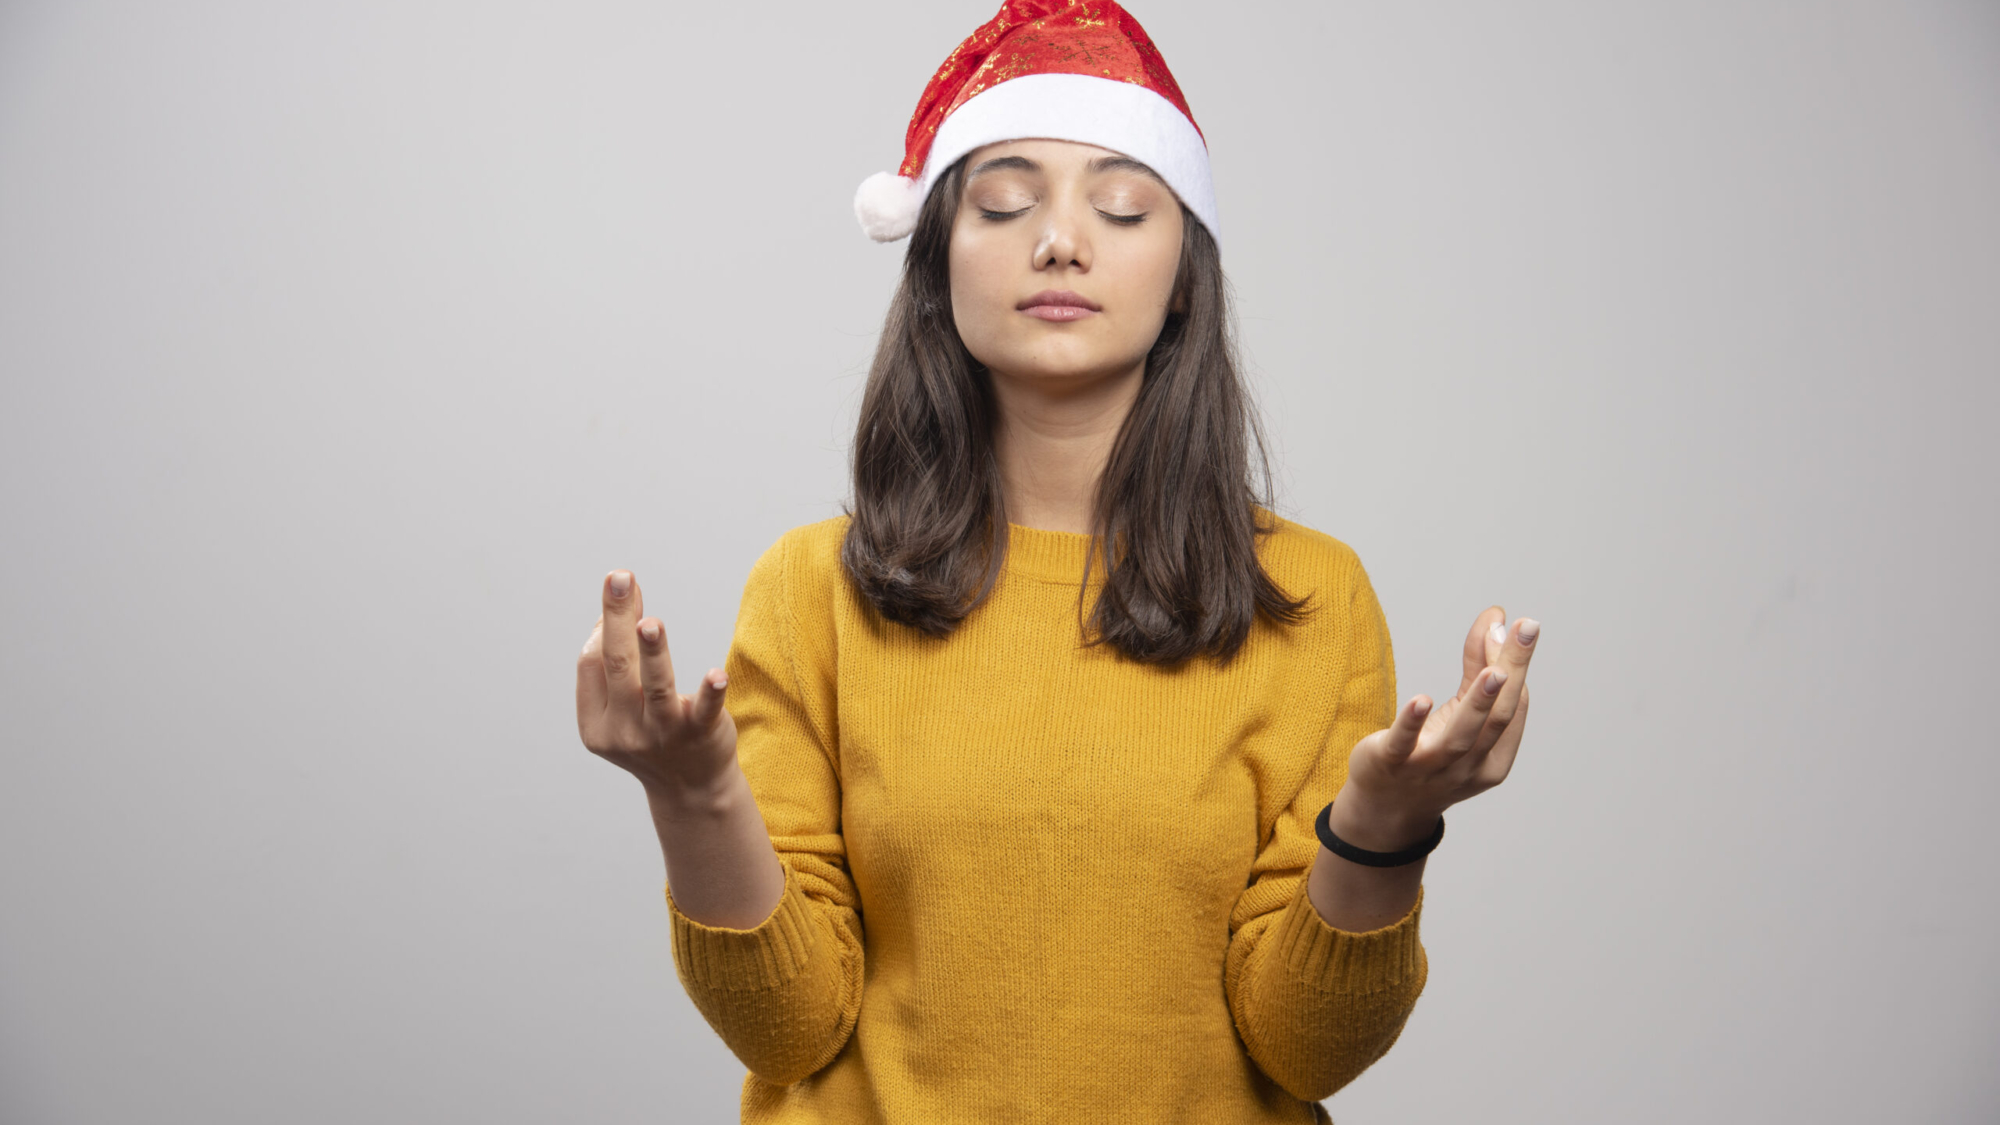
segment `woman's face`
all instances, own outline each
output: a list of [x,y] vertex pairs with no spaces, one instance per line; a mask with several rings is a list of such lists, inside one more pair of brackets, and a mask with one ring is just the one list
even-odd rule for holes
[[953,314],[959,334],[973,358],[1000,376],[1077,383],[1135,373],[1158,337],[1169,311],[1182,244],[1184,219],[1176,195],[1145,166],[1108,149],[1066,141],[1022,140],[989,145],[970,154],[949,248],[949,274]]

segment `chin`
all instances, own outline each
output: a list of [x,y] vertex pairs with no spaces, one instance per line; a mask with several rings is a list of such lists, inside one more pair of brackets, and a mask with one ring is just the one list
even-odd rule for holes
[[1136,364],[1130,360],[1065,362],[1044,357],[1037,361],[1014,363],[986,364],[988,368],[1018,381],[1054,384],[1080,384],[1121,376],[1131,371]]
[[1144,353],[1110,355],[1103,348],[1051,347],[1045,346],[996,356],[989,360],[982,356],[974,355],[987,368],[1020,380],[1071,383],[1092,381],[1127,374],[1144,363]]

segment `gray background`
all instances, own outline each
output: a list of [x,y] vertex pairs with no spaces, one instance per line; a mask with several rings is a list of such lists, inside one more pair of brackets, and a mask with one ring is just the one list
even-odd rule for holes
[[[902,249],[869,243],[848,210],[856,183],[899,159],[905,121],[929,73],[992,1],[851,6],[634,3],[10,3],[0,4],[0,442],[6,550],[0,600],[0,1119],[22,1122],[733,1121],[742,1071],[681,992],[670,958],[662,863],[637,783],[580,747],[572,669],[607,569],[637,571],[688,679],[723,660],[747,567],[784,529],[838,512],[849,428]],[[1404,694],[1452,691],[1463,630],[1486,603],[1545,621],[1530,735],[1508,784],[1459,808],[1428,874],[1429,987],[1394,1052],[1329,1103],[1341,1122],[1990,1121],[2000,1117],[2000,882],[1988,795],[1996,785],[1995,376],[2000,374],[2000,9],[1991,3],[1711,2],[1212,6],[1136,0],[1210,138],[1244,342],[1281,468],[1281,510],[1356,547],[1386,602]]]

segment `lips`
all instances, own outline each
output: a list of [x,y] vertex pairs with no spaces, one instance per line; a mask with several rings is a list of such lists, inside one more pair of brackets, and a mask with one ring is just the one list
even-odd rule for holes
[[1094,315],[1102,310],[1100,305],[1072,291],[1045,290],[1025,299],[1017,305],[1017,310],[1046,321],[1072,321]]

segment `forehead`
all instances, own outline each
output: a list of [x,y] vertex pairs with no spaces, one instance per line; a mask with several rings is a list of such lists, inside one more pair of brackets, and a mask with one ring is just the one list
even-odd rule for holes
[[1007,170],[1067,174],[1102,172],[1120,172],[1139,175],[1164,185],[1164,180],[1148,166],[1117,151],[1085,143],[1048,139],[1020,139],[993,143],[975,149],[964,157],[968,180],[987,172]]

